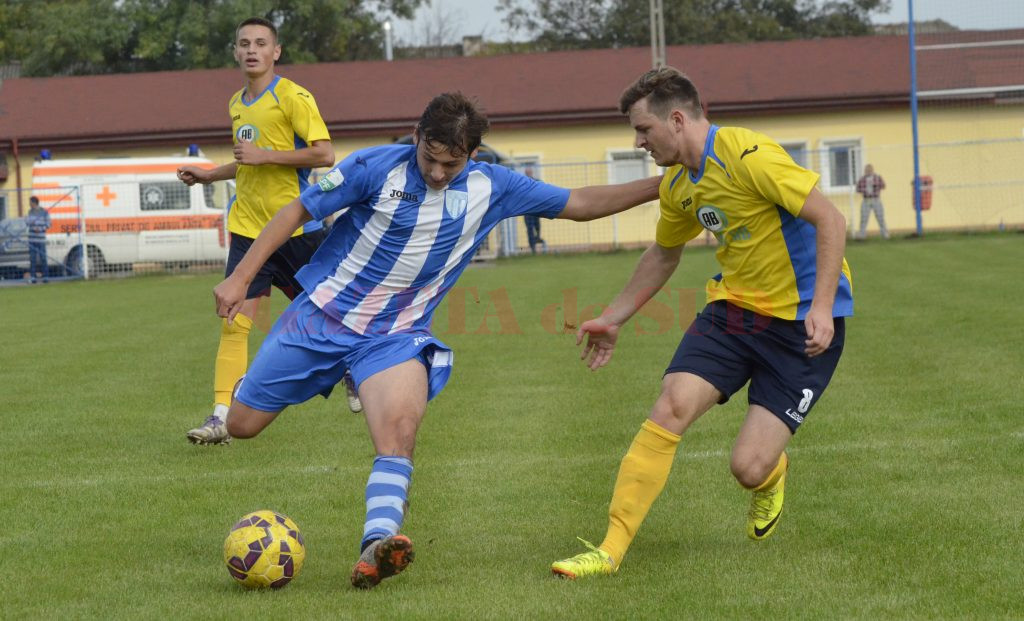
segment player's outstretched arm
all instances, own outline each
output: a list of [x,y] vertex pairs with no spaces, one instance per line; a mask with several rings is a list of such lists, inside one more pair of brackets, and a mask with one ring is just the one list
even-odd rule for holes
[[329,167],[334,164],[335,156],[332,143],[328,140],[319,140],[304,148],[280,151],[261,148],[250,142],[240,142],[235,144],[233,151],[236,163],[256,166],[269,164],[286,166],[299,169]]
[[662,288],[674,272],[680,260],[683,246],[667,248],[655,243],[644,252],[632,276],[623,290],[599,317],[583,323],[577,331],[577,345],[582,344],[585,335],[588,340],[581,353],[581,359],[585,360],[593,371],[609,362],[616,343],[619,328],[624,324],[648,301]]
[[214,289],[217,315],[232,321],[245,300],[248,287],[260,268],[275,250],[288,240],[295,231],[312,218],[297,197],[277,213],[264,228],[231,274]]
[[185,165],[178,168],[177,173],[178,178],[187,185],[191,186],[197,183],[208,184],[217,181],[231,179],[235,178],[237,170],[237,162],[233,162],[211,169],[205,169],[197,166],[189,165]]
[[662,177],[658,176],[621,184],[583,187],[571,190],[566,206],[557,217],[579,221],[587,221],[611,215],[657,199],[659,194],[659,188]]
[[805,318],[805,328],[807,332],[806,353],[812,357],[822,353],[830,346],[834,333],[834,324],[832,310],[842,268],[846,235],[846,221],[842,214],[816,187],[808,196],[798,216],[815,226],[817,251],[815,288],[811,306]]

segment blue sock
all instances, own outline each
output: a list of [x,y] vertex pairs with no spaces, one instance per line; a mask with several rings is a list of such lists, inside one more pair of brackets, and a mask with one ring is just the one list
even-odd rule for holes
[[366,518],[361,546],[362,551],[375,540],[398,534],[402,525],[408,497],[408,493],[413,467],[411,460],[403,457],[377,456],[374,460],[372,469],[366,487]]

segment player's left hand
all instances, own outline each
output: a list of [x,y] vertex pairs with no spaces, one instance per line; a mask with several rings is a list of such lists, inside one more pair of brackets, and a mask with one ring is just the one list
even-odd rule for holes
[[267,151],[250,142],[239,142],[234,145],[233,150],[235,160],[240,164],[251,165],[261,165],[267,163]]
[[617,338],[619,327],[599,317],[585,322],[578,329],[576,335],[576,346],[582,345],[585,336],[587,341],[581,352],[581,357],[590,369],[595,371],[609,362],[612,356]]
[[830,310],[818,310],[812,307],[805,318],[805,327],[808,337],[805,341],[805,351],[810,358],[825,352],[831,343],[835,333],[834,321]]

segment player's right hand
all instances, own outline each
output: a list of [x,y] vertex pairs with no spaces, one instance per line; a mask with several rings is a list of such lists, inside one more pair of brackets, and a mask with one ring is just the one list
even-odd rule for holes
[[204,183],[204,170],[194,166],[187,165],[178,168],[177,173],[177,177],[188,186],[191,186],[198,182],[200,183]]
[[247,283],[239,279],[230,276],[214,288],[213,293],[215,298],[216,310],[217,315],[227,319],[229,324],[233,322],[233,318],[241,309],[245,301],[248,287]]
[[576,334],[577,338],[576,345],[581,345],[586,334],[587,341],[581,352],[581,358],[591,370],[595,370],[607,364],[611,359],[617,338],[619,327],[606,321],[599,317],[585,322],[580,326]]

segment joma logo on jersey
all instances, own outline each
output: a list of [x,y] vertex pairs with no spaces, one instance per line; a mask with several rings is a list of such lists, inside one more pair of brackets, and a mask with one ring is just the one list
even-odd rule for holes
[[392,189],[391,192],[390,197],[415,202],[419,201],[418,195],[395,189]]
[[236,132],[236,138],[238,142],[255,142],[259,135],[259,130],[254,125],[246,124],[238,128]]
[[682,201],[681,206],[684,210],[689,207],[692,203],[693,201],[692,197],[688,197]]
[[702,226],[713,233],[718,233],[724,231],[728,224],[727,218],[721,210],[711,205],[706,205],[699,207],[695,215]]

